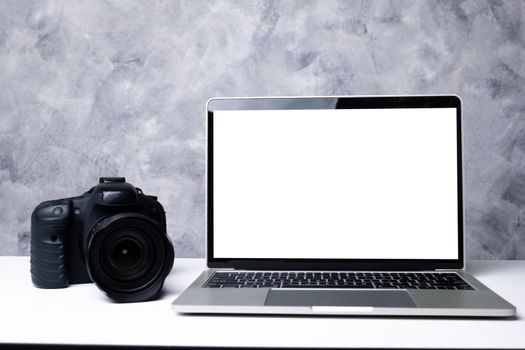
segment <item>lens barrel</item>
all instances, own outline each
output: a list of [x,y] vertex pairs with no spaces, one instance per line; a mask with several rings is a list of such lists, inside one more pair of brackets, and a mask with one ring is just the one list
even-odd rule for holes
[[102,219],[92,229],[89,235],[86,254],[88,271],[92,280],[104,293],[117,302],[138,302],[153,299],[159,294],[165,279],[173,267],[174,254],[173,247],[167,235],[160,227],[158,223],[143,215],[135,213],[121,213]]

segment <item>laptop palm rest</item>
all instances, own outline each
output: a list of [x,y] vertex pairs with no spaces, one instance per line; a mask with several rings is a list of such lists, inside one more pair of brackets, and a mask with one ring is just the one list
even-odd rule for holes
[[338,289],[322,290],[301,290],[279,289],[271,289],[266,298],[265,305],[272,306],[328,306],[351,307],[417,307],[414,301],[406,290],[342,290]]

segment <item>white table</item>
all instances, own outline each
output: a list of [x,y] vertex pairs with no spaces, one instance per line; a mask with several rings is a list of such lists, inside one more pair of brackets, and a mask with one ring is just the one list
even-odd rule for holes
[[470,262],[467,269],[487,285],[517,307],[517,317],[513,319],[384,318],[361,317],[223,316],[187,316],[174,314],[170,305],[174,299],[205,267],[204,259],[176,259],[172,274],[167,278],[163,295],[160,300],[150,302],[130,304],[118,304],[110,302],[93,284],[73,285],[66,289],[48,290],[34,288],[30,282],[29,257],[0,257],[0,343],[58,344],[139,345],[163,346],[280,347],[358,347],[445,348],[525,348],[525,261],[482,261]]

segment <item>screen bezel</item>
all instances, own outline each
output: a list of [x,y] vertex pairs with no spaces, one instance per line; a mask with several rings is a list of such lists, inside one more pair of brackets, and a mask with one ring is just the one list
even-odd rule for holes
[[[268,97],[246,98],[216,98],[209,100],[207,106],[206,187],[206,213],[207,263],[209,268],[223,268],[271,270],[381,270],[387,271],[410,270],[464,269],[464,231],[462,164],[462,134],[461,99],[455,95],[424,95],[422,96],[380,96],[332,97]],[[457,157],[458,243],[458,259],[305,259],[215,258],[213,254],[213,143],[213,132],[214,110],[275,110],[298,109],[383,109],[386,108],[456,108]]]

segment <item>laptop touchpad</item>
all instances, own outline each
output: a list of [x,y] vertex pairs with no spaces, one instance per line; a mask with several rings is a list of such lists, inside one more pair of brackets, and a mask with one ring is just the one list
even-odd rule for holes
[[346,290],[336,289],[310,290],[270,289],[264,305],[275,306],[360,306],[383,307],[418,307],[415,303],[406,290]]

